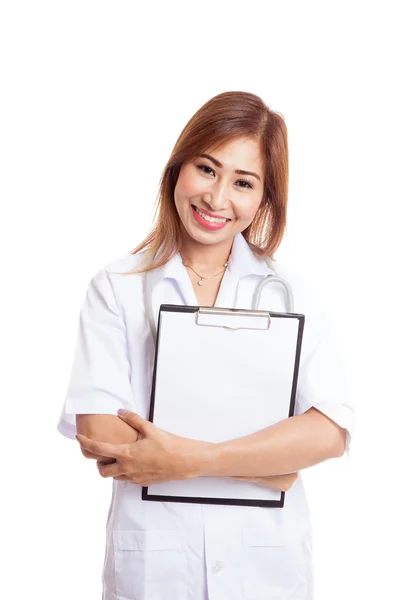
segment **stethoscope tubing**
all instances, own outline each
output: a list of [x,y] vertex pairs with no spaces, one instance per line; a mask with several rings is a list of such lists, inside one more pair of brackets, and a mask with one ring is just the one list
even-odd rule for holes
[[[289,283],[284,278],[274,275],[269,275],[260,281],[253,295],[252,304],[252,310],[258,310],[261,293],[265,286],[271,283],[279,283],[285,287],[287,311],[289,313],[293,313],[294,302],[292,289]],[[146,315],[149,323],[152,336],[155,346],[156,342],[157,331],[155,323],[151,300],[152,294],[149,272],[145,271],[144,294],[144,301]],[[272,269],[270,259],[266,259],[267,264]]]

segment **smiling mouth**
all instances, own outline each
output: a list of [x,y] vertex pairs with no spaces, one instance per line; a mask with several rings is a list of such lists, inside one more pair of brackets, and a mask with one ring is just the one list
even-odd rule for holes
[[212,217],[205,213],[199,209],[194,205],[192,205],[193,209],[204,219],[209,222],[214,223],[224,223],[230,221],[232,220],[228,218],[220,218]]

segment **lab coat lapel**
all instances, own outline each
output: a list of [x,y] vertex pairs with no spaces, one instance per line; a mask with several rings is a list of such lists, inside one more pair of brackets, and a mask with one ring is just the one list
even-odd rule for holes
[[[269,268],[264,259],[257,257],[253,252],[241,232],[234,237],[231,252],[227,268],[222,279],[217,297],[215,303],[215,307],[234,308],[251,308],[252,297],[249,297],[246,281],[249,276],[257,276],[256,284],[269,274],[275,274],[273,270]],[[180,282],[181,286],[181,290],[187,304],[194,305],[198,304],[189,275],[181,260],[180,262],[183,269]]]
[[[234,238],[231,252],[227,268],[222,279],[215,304],[216,307],[237,307],[238,300],[244,296],[240,294],[242,284],[244,278],[250,275],[260,275],[260,279],[274,273],[267,265],[264,260],[257,257],[253,252],[242,234],[238,233]],[[162,280],[166,278],[173,279],[179,289],[183,305],[197,306],[198,303],[192,283],[186,268],[183,264],[181,254],[177,251],[172,258],[163,266],[150,272],[152,290]],[[251,306],[241,306],[241,308],[251,308]]]
[[251,305],[252,297],[249,297],[248,292],[249,287],[245,285],[247,284],[250,276],[257,276],[257,283],[263,278],[270,274],[274,274],[273,270],[269,268],[264,259],[257,257],[253,252],[242,234],[241,232],[235,236],[229,261],[227,270],[221,283],[220,289],[215,306],[226,307],[251,309]]

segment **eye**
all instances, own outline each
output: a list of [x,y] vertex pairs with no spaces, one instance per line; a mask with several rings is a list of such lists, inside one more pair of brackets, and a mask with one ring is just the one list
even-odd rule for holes
[[245,180],[239,180],[239,181],[248,185],[244,186],[240,186],[240,187],[244,187],[249,189],[253,189],[253,186],[249,181]]
[[[253,189],[254,186],[248,180],[242,179],[244,180],[238,180],[238,181],[247,185],[244,186],[242,185],[238,186],[247,189]],[[198,164],[200,165],[196,165],[196,167],[204,172],[208,169],[214,173],[215,173],[214,168],[213,170],[210,166],[202,164]],[[209,174],[208,171],[207,174]]]
[[196,166],[199,170],[208,169],[214,172],[215,174],[215,172],[212,168],[207,165],[200,164],[202,165],[196,165]]

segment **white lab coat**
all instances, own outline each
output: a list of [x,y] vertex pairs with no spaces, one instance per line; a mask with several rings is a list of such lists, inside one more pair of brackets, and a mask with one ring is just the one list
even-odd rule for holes
[[[295,484],[286,492],[284,508],[235,506],[141,501],[141,486],[128,482],[112,480],[112,498],[107,520],[107,536],[103,575],[103,600],[305,600],[313,600],[312,526],[301,473]],[[143,257],[143,251],[136,255],[127,255],[108,264],[91,278],[81,310],[78,335],[70,382],[57,428],[61,434],[73,439],[76,433],[75,413],[116,414],[119,408],[127,408],[148,419],[154,355],[154,346],[144,309],[143,274],[119,275],[114,272],[127,271],[138,265]],[[274,271],[289,281],[293,291],[295,312],[306,314],[295,408],[295,414],[300,414],[314,406],[347,429],[347,452],[353,429],[353,409],[345,370],[329,322],[309,281],[278,265]],[[257,283],[271,271],[264,262],[256,257],[241,233],[235,236],[229,264],[222,280],[215,306],[249,308]],[[177,253],[165,266],[149,272],[153,289],[152,305],[156,324],[160,303],[198,305],[189,275]],[[259,308],[274,311],[286,311],[284,288],[278,283],[271,283],[262,291]]]

